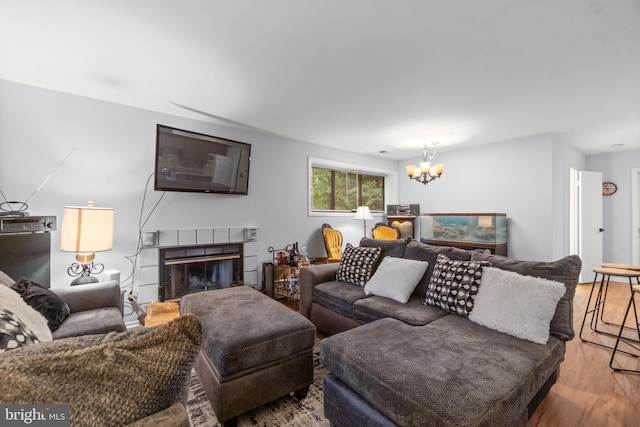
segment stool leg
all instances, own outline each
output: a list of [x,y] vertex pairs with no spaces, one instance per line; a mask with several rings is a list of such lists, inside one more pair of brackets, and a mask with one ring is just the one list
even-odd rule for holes
[[604,293],[601,306],[602,306],[600,313],[600,321],[605,324],[609,325],[615,323],[607,321],[604,319],[604,315],[607,297],[610,279],[610,275],[606,275],[606,283],[604,287]]
[[[596,297],[596,304],[594,305],[594,309],[590,311],[589,309],[593,295],[596,286],[598,275],[598,273],[596,273],[593,281],[591,290],[587,304],[585,310],[585,312],[581,326],[580,332],[579,336],[582,341],[588,342],[587,340],[582,337],[582,335],[587,316],[590,312],[595,312],[595,308],[598,304],[598,300]],[[593,319],[593,314],[591,319],[592,321]]]
[[[614,367],[613,364],[615,356],[618,351],[618,348],[621,340],[626,340],[622,335],[627,318],[633,305],[636,321],[636,329],[640,338],[640,326],[637,321],[637,312],[635,312],[636,305],[635,304],[634,291],[631,294],[629,303],[622,323],[613,349],[610,361],[610,368],[617,372],[640,373],[640,371],[636,370],[632,370]],[[626,354],[636,357],[640,357],[640,355],[635,355],[630,353],[624,352]],[[636,348],[635,346],[632,347]]]

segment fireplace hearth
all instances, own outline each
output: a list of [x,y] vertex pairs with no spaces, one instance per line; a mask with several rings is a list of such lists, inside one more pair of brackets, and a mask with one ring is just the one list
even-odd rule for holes
[[242,285],[243,281],[243,243],[226,243],[224,244],[217,244],[161,248],[159,252],[159,273],[158,296],[159,301],[165,301],[178,299],[187,294]]

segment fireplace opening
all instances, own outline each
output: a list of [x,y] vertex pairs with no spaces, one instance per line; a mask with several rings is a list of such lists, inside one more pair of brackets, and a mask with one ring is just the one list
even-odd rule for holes
[[242,243],[232,243],[230,244],[217,244],[202,246],[185,246],[165,248],[161,248],[159,252],[159,276],[158,297],[159,301],[178,299],[187,294],[215,289],[227,288],[233,286],[243,285],[243,267],[242,263],[243,255]]

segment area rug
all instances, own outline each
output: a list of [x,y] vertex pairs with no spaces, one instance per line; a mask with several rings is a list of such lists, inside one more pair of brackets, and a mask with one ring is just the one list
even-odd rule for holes
[[[314,380],[305,399],[300,400],[292,395],[284,397],[248,412],[238,417],[238,427],[257,426],[265,427],[276,426],[302,427],[329,426],[329,422],[323,416],[323,381],[328,372],[319,362],[318,345],[314,349],[313,361],[314,365]],[[195,370],[191,371],[191,383],[188,398],[187,409],[192,427],[215,427],[220,426]]]

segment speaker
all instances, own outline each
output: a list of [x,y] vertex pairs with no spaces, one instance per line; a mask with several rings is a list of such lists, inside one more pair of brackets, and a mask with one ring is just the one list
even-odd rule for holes
[[410,215],[415,216],[419,216],[420,214],[420,205],[418,204],[410,204],[409,208],[410,212]]
[[387,215],[390,216],[396,216],[397,214],[397,205],[387,205]]
[[117,270],[107,270],[102,273],[102,281],[116,281],[119,285],[120,283],[120,272]]
[[263,262],[262,281],[262,290],[266,292],[268,296],[273,298],[274,293],[273,286],[273,263],[269,262]]

